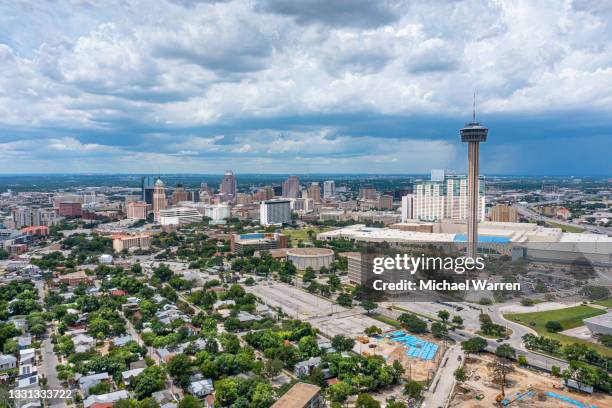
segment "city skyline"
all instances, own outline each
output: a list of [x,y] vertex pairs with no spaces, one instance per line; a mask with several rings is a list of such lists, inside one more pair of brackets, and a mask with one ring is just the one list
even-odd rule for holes
[[[612,145],[612,121],[608,101],[612,81],[610,53],[610,9],[593,2],[575,2],[559,8],[522,2],[501,5],[482,2],[458,3],[353,2],[350,11],[315,0],[291,6],[277,0],[248,2],[197,2],[161,1],[149,8],[137,1],[99,4],[94,2],[41,4],[9,3],[0,6],[0,65],[5,73],[0,82],[0,147],[1,173],[115,172],[141,173],[218,173],[229,167],[240,173],[307,174],[333,168],[338,174],[355,173],[406,174],[427,172],[432,168],[448,168],[466,172],[465,148],[456,138],[456,130],[470,120],[472,90],[477,89],[479,118],[495,131],[496,138],[482,147],[482,174],[611,175],[612,167],[603,147]],[[473,23],[483,27],[483,33],[471,29]]]

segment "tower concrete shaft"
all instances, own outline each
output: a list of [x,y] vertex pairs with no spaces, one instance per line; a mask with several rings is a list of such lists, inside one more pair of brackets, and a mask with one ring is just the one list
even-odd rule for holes
[[468,145],[468,206],[467,235],[468,242],[467,245],[467,257],[475,259],[477,254],[477,250],[479,211],[478,204],[479,206],[479,142],[475,141],[470,141]]

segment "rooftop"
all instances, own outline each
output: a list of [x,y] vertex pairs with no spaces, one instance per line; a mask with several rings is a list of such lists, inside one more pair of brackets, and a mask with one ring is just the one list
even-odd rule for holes
[[320,387],[313,385],[299,382],[301,383],[297,383],[278,400],[273,404],[271,408],[302,408],[308,404],[308,402],[320,392]]

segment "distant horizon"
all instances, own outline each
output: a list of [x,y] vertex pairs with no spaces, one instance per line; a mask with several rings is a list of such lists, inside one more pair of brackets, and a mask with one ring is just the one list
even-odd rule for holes
[[[149,172],[139,173],[141,172],[51,172],[47,173],[35,172],[29,173],[0,173],[0,177],[21,176],[150,176],[154,177],[159,176],[162,178],[165,176],[209,176],[222,177],[224,172],[216,173],[182,172],[155,173]],[[316,173],[312,172],[308,173],[290,172],[264,172],[254,173],[233,171],[234,175],[238,178],[240,175],[249,176],[322,176],[393,176],[397,177],[408,176],[430,176],[431,172],[425,172],[403,173],[398,172],[380,173],[366,173],[353,172],[331,173]],[[537,177],[544,178],[548,177],[555,178],[610,178],[612,175],[602,174],[522,174],[500,173],[491,173],[487,174],[481,172],[481,175],[487,177]],[[466,172],[446,170],[446,174],[466,175]]]

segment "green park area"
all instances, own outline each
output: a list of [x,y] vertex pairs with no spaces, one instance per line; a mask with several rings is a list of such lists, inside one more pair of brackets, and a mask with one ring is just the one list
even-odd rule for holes
[[318,233],[324,232],[334,229],[329,227],[310,227],[312,228],[293,229],[289,228],[282,230],[283,234],[289,237],[291,242],[291,247],[297,247],[299,241],[307,242],[312,240],[310,238],[315,239]]
[[552,321],[559,322],[564,330],[575,328],[583,325],[583,320],[588,318],[607,313],[604,310],[583,305],[573,307],[539,312],[535,312],[515,314],[505,314],[504,317],[509,320],[529,327],[533,329],[540,335],[560,341],[562,345],[567,345],[575,343],[582,343],[594,348],[600,353],[606,356],[612,356],[612,349],[604,346],[559,333],[555,333],[549,332],[545,326],[547,322]]
[[594,302],[595,304],[600,305],[605,307],[609,307],[612,308],[612,297],[608,298],[607,299]]

